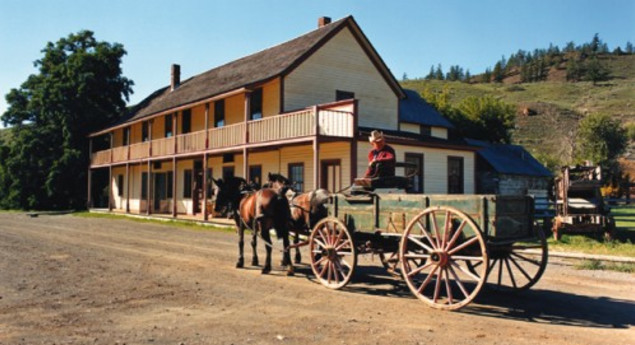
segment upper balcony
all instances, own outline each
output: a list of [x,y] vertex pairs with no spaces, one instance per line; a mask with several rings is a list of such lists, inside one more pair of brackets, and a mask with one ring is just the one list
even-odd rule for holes
[[91,156],[91,166],[97,166],[141,160],[151,158],[159,158],[196,153],[210,152],[261,146],[306,140],[311,140],[316,136],[330,137],[353,138],[354,134],[354,114],[350,111],[340,109],[336,107],[322,107],[318,106],[307,108],[302,110],[229,125],[190,133],[133,144],[95,152]]

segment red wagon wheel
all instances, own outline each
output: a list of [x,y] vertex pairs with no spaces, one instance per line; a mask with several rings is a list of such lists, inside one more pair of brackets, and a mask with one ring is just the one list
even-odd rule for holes
[[322,285],[332,289],[339,289],[343,287],[351,280],[356,264],[356,251],[351,234],[343,223],[336,218],[328,217],[317,223],[312,231],[309,239],[310,249],[311,268]]
[[[479,228],[466,214],[453,208],[444,206],[437,206],[428,208],[412,219],[408,225],[401,240],[399,250],[402,275],[412,293],[428,305],[439,309],[456,310],[470,303],[477,295],[484,284],[487,273],[487,267],[488,257],[485,242]],[[476,274],[469,269],[476,270]]]
[[524,290],[528,289],[538,281],[546,268],[548,257],[547,243],[543,229],[536,225],[533,230],[534,237],[523,241],[505,244],[490,244],[489,260],[489,273],[487,279],[487,287],[495,290],[504,291]]

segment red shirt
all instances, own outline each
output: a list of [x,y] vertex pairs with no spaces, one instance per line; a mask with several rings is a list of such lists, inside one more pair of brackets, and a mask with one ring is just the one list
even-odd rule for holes
[[382,149],[378,150],[374,149],[370,151],[368,155],[368,159],[369,163],[375,160],[376,164],[370,165],[366,171],[364,177],[380,177],[395,176],[395,166],[396,158],[394,149],[388,145],[384,145]]

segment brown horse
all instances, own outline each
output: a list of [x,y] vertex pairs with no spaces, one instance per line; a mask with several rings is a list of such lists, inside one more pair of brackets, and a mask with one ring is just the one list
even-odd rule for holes
[[226,211],[232,212],[239,236],[239,256],[235,267],[240,268],[244,267],[244,232],[246,228],[250,228],[253,234],[251,243],[253,251],[252,265],[258,266],[258,258],[256,248],[258,231],[265,242],[266,248],[266,260],[262,270],[263,274],[269,273],[271,269],[271,257],[272,245],[269,231],[274,227],[278,238],[282,238],[284,248],[283,265],[288,266],[287,275],[293,275],[294,270],[288,250],[289,244],[289,235],[288,220],[290,216],[290,210],[287,200],[279,195],[276,191],[266,188],[256,191],[251,190],[244,178],[232,177],[225,180],[213,180],[217,187],[215,212]]
[[[292,188],[293,184],[288,179],[282,175],[269,173],[268,177],[268,181],[265,185],[276,191],[280,194],[284,194],[288,198],[289,202],[291,215],[290,220],[290,229],[294,235],[294,244],[298,245],[300,232],[309,233],[314,225],[320,220],[329,214],[325,206],[329,198],[329,192],[325,189],[318,189],[313,191],[297,194]],[[301,256],[299,248],[296,245],[295,263],[301,263]]]

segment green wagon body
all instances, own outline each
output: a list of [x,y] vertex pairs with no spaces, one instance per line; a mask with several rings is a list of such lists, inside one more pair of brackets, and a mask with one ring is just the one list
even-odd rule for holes
[[330,215],[338,218],[344,222],[349,229],[357,233],[376,233],[380,231],[384,234],[402,234],[411,219],[428,207],[437,206],[447,206],[455,208],[464,212],[476,223],[489,242],[517,240],[533,236],[533,198],[526,196],[476,195],[426,195],[404,194],[388,194],[349,196],[339,194],[334,196],[332,202],[328,206]]

